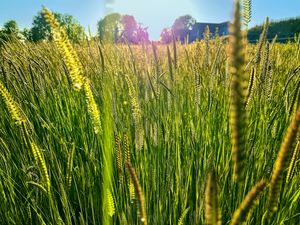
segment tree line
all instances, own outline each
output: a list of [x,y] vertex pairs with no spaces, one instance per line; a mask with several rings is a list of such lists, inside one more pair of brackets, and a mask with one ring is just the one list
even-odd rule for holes
[[[122,15],[118,13],[111,13],[98,21],[97,26],[97,36],[92,38],[99,38],[102,42],[121,43],[128,43],[133,44],[150,43],[148,28],[144,26],[136,20],[134,16],[130,15]],[[0,30],[0,43],[9,40],[12,36],[21,39],[33,42],[37,42],[51,39],[51,31],[41,11],[35,16],[34,16],[31,28],[19,29],[16,21],[12,20],[6,22]],[[183,44],[188,38],[190,42],[203,38],[203,24],[197,23],[196,19],[189,15],[184,15],[177,18],[174,22],[171,27],[165,28],[161,31],[160,38],[160,42],[164,44],[169,44],[173,39],[180,40]],[[300,33],[300,17],[276,22],[271,22],[268,34],[268,38],[273,38],[276,34],[280,40],[280,38],[290,38],[296,33]],[[58,13],[54,13],[56,18],[65,29],[69,38],[73,42],[78,43],[86,38],[85,29],[71,15]],[[248,33],[249,40],[257,40],[262,30],[262,26],[257,26],[250,29]],[[215,23],[210,25],[214,29],[218,28]],[[220,26],[226,27],[227,23],[224,23]],[[216,31],[211,29],[211,33]]]
[[[129,15],[121,15],[117,13],[113,13],[106,16],[98,22],[98,32],[100,39],[107,42],[122,43],[126,42],[136,44],[142,43],[146,43],[150,42],[147,27],[143,27],[142,24],[137,22],[133,16]],[[165,43],[170,43],[174,37],[177,39],[184,40],[192,29],[196,21],[192,16],[188,15],[178,17],[174,22],[171,28],[165,28],[161,31],[160,38],[160,42]]]
[[[15,20],[10,20],[5,23],[0,31],[0,41],[5,41],[9,40],[12,36],[16,38],[34,42],[38,42],[44,40],[51,39],[51,32],[50,28],[45,19],[41,11],[33,18],[32,26],[30,29],[26,28],[22,30],[20,30]],[[55,17],[59,22],[65,29],[68,36],[71,41],[75,42],[79,42],[85,38],[85,31],[83,27],[70,15],[57,13],[54,13]]]
[[[134,16],[130,15],[122,15],[118,13],[112,13],[99,20],[97,24],[97,36],[92,38],[98,38],[104,42],[137,44],[146,43],[150,43],[148,28],[144,26],[136,20]],[[37,42],[51,39],[51,33],[50,28],[45,19],[41,11],[35,16],[34,16],[31,28],[19,29],[17,22],[14,20],[7,21],[0,30],[0,42],[7,41],[12,37],[33,42]],[[196,22],[196,21],[191,15],[185,15],[177,18],[173,23],[172,27],[163,29],[161,33],[160,41],[163,43],[170,43],[175,36],[178,39],[183,40]],[[58,13],[56,12],[54,15],[61,25],[66,31],[68,36],[71,41],[77,43],[83,40],[86,36],[85,29],[71,15]]]
[[[277,35],[278,42],[279,41],[287,41],[292,39],[296,34],[300,34],[300,17],[295,17],[297,18],[292,18],[284,20],[276,21],[271,21],[271,22],[268,29],[267,39],[271,39],[275,37]],[[252,28],[248,31],[248,39],[252,42],[254,42],[258,40],[263,28],[263,25],[259,25]]]

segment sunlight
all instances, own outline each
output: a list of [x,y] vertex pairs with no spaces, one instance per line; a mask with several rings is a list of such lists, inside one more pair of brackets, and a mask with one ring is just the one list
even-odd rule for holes
[[140,22],[146,26],[149,26],[148,30],[151,39],[159,39],[159,36],[162,29],[171,26],[176,18],[180,15],[190,14],[196,17],[198,16],[198,11],[193,2],[189,0],[188,1],[158,0],[151,0],[153,1],[145,0],[129,0],[125,1],[121,0],[115,0],[114,2],[109,4],[113,11],[123,14],[135,15],[135,18]]

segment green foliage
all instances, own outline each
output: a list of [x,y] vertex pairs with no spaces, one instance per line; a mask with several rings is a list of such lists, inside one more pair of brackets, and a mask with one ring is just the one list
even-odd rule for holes
[[[84,29],[73,17],[73,16],[65,14],[65,15],[58,13],[54,13],[56,19],[60,24],[61,26],[65,28],[68,38],[73,42],[78,42],[84,39],[85,37],[85,33]],[[40,40],[50,39],[51,35],[51,33],[50,28],[45,19],[41,11],[35,16],[33,20],[32,27],[29,34],[29,39],[35,42],[42,41]]]
[[[277,40],[280,41],[285,42],[294,38],[294,36],[300,33],[300,18],[296,17],[298,18],[293,18],[285,20],[277,21],[271,21],[269,27],[268,36],[267,34],[267,39],[271,40],[272,39],[277,35]],[[263,29],[263,25],[259,25],[249,29],[248,35],[248,39],[252,41],[255,41],[259,39],[260,33],[261,33]]]
[[106,42],[112,42],[110,43],[116,42],[117,37],[118,38],[120,26],[121,26],[121,15],[117,13],[113,13],[106,16],[98,22],[97,27],[98,25],[98,34],[101,40],[105,41]]
[[17,35],[19,31],[19,29],[16,21],[14,20],[9,20],[9,21],[5,23],[3,27],[2,32],[8,35]]
[[9,20],[4,24],[2,29],[0,31],[0,45],[2,41],[7,41],[12,38],[19,38],[20,36],[20,32],[16,21],[14,20]]

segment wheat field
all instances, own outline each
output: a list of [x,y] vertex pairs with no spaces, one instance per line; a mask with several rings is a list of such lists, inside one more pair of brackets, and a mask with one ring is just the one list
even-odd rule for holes
[[[239,19],[237,15],[229,40],[223,37],[207,38],[192,44],[181,44],[174,41],[169,46],[156,44],[134,45],[116,45],[87,40],[79,45],[71,45],[57,24],[52,20],[54,40],[35,44],[13,40],[0,46],[0,179],[0,224],[199,224],[290,224],[299,224],[300,217],[299,140],[298,130],[300,117],[299,105],[300,37],[291,42],[283,44],[266,40],[267,25],[257,44],[246,44],[239,26]],[[51,12],[44,9],[50,24],[52,19]]]

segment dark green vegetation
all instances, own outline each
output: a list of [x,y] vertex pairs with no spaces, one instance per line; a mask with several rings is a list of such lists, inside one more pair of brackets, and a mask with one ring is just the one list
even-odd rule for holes
[[[66,14],[54,13],[55,17],[59,22],[65,29],[69,39],[74,42],[77,43],[85,39],[85,31],[83,27],[73,18],[73,16]],[[51,33],[50,28],[45,19],[41,11],[33,19],[32,27],[31,28],[26,35],[27,40],[36,42],[41,41],[46,39],[47,40],[51,38]]]
[[[272,21],[270,22],[269,31],[267,37],[269,40],[273,38],[277,35],[277,37],[278,41],[282,42],[286,42],[289,40],[293,40],[295,35],[299,34],[300,32],[300,17],[296,17],[298,18],[293,18],[285,20],[276,21]],[[260,26],[256,26],[250,29],[248,33],[248,39],[252,41],[253,42],[258,40],[259,36],[262,31],[263,27],[261,24]]]
[[[51,39],[51,33],[50,28],[45,19],[41,11],[33,18],[33,20],[31,28],[27,28],[20,30],[16,21],[14,20],[7,21],[0,30],[0,46],[2,42],[10,40],[12,38],[17,38],[22,40],[26,40],[32,42],[38,42]],[[77,43],[84,40],[86,36],[84,28],[75,20],[73,16],[66,14],[54,13],[55,17],[66,31],[68,37],[72,42]]]

